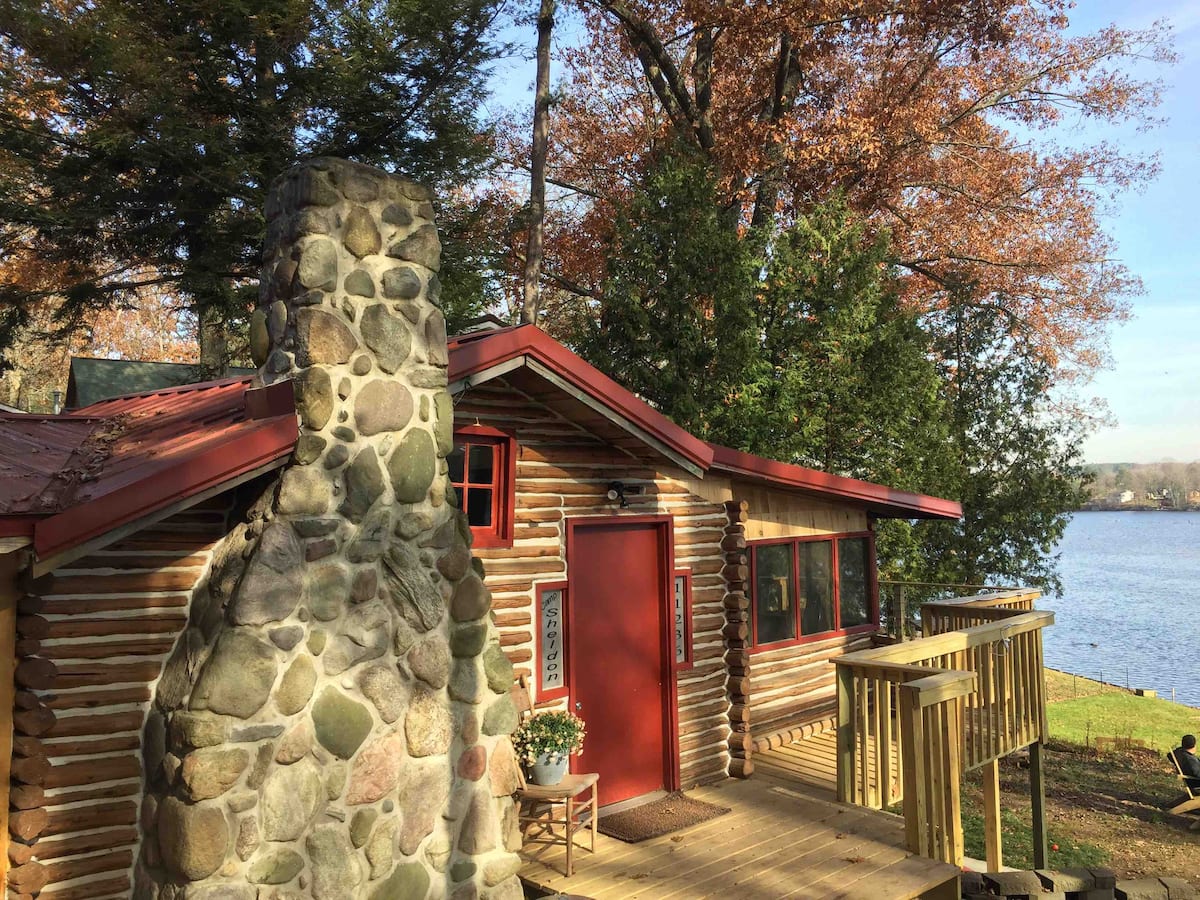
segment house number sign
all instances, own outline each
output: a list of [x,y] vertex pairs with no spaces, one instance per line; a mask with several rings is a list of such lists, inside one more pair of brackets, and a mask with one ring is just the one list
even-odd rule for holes
[[540,593],[540,614],[541,686],[543,691],[551,691],[565,687],[564,664],[563,589],[547,589]]
[[686,621],[687,617],[686,588],[687,576],[677,574],[674,578],[674,618],[675,640],[675,664],[681,664],[687,662],[687,646]]

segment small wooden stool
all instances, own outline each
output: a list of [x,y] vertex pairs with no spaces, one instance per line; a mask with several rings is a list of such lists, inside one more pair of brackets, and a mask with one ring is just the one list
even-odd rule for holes
[[[574,852],[576,831],[589,825],[585,817],[590,813],[590,844],[587,850],[594,853],[597,830],[597,790],[599,774],[586,774],[567,774],[559,784],[551,786],[525,784],[516,792],[520,803],[519,824],[526,845],[542,845],[543,849],[530,854],[534,859],[546,851],[544,847],[566,845],[566,877],[574,874]],[[564,805],[566,814],[561,818],[555,818],[555,807]],[[565,826],[562,834],[555,831],[555,825]],[[591,789],[587,799],[580,798]]]

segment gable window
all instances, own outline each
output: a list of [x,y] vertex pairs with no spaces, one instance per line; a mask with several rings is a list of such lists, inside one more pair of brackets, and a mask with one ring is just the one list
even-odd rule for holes
[[467,515],[476,546],[485,547],[511,546],[513,526],[513,504],[515,457],[512,437],[496,429],[480,426],[472,426],[455,432],[453,449],[447,457],[449,478],[457,494],[459,506]]
[[874,548],[870,533],[826,537],[761,541],[750,544],[753,645],[757,647],[795,643],[818,636],[875,629],[878,621],[873,578]]

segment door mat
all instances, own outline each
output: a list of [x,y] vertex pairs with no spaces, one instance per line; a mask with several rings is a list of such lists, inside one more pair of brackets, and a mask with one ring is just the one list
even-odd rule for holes
[[601,833],[628,843],[635,843],[674,832],[681,829],[704,822],[730,812],[730,808],[718,806],[691,798],[679,791],[654,801],[635,807],[600,817],[597,826]]

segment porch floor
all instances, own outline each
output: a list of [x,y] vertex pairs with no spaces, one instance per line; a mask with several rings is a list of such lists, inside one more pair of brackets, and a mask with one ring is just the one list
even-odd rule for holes
[[599,834],[594,855],[586,851],[587,835],[577,835],[576,874],[568,879],[563,874],[565,849],[556,847],[536,860],[528,859],[519,873],[528,886],[549,893],[557,892],[602,900],[621,898],[671,898],[736,897],[746,900],[775,900],[779,898],[859,898],[863,900],[958,897],[958,868],[909,854],[904,847],[903,821],[899,817],[834,802],[832,779],[826,781],[796,765],[794,745],[755,754],[756,773],[748,780],[727,780],[688,792],[697,799],[732,808],[730,813],[673,834],[631,845]]

